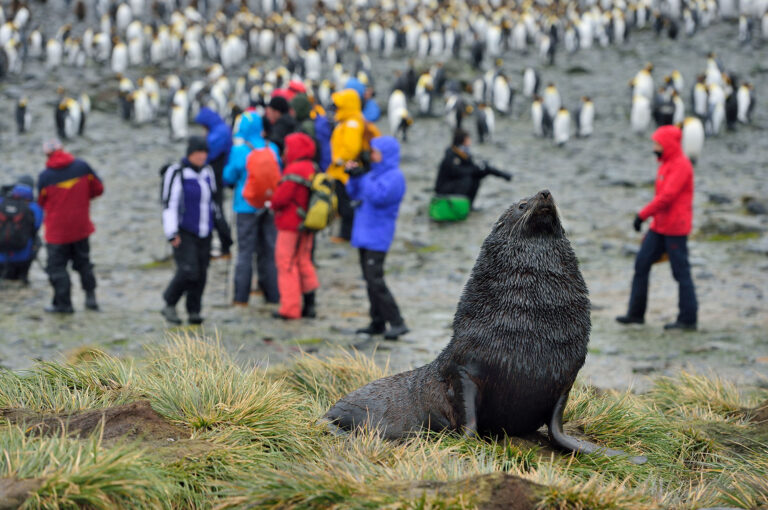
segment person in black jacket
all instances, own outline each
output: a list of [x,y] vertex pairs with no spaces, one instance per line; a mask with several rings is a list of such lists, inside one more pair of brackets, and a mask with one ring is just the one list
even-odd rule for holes
[[296,131],[298,126],[296,120],[290,113],[291,108],[289,102],[284,97],[278,96],[274,96],[265,109],[265,116],[268,123],[266,138],[271,141],[278,147],[281,157],[284,150],[285,137],[290,134]]
[[474,161],[470,154],[469,148],[471,144],[471,139],[468,133],[461,129],[457,129],[454,133],[452,145],[446,150],[445,155],[440,165],[435,186],[435,192],[439,195],[464,195],[473,203],[482,180],[489,175],[500,177],[509,182],[512,178],[512,174],[497,169],[482,161]]

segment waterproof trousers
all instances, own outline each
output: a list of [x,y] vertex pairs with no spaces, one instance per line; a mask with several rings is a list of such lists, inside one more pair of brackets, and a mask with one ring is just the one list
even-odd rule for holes
[[313,233],[305,231],[298,231],[278,230],[275,257],[278,274],[278,284],[280,296],[280,303],[279,314],[287,318],[301,318],[303,294],[315,291],[319,286],[316,271],[311,259],[313,240]]
[[54,291],[53,306],[63,308],[71,308],[71,283],[67,268],[70,261],[74,270],[79,273],[83,290],[87,292],[95,290],[96,286],[96,281],[89,255],[89,239],[86,238],[73,243],[63,244],[47,244],[47,264],[46,271]]
[[340,218],[340,224],[339,237],[348,241],[351,239],[352,233],[352,229],[354,218],[354,209],[346,189],[346,185],[342,182],[337,180],[334,183],[335,191],[338,202],[338,211]]
[[211,237],[201,238],[193,234],[183,231],[179,231],[181,242],[179,246],[173,249],[173,255],[176,266],[176,273],[163,294],[164,299],[167,305],[175,307],[182,296],[186,295],[186,311],[191,314],[200,314],[202,307],[202,297],[207,278],[207,271],[210,259]]
[[679,314],[676,322],[694,326],[697,322],[697,301],[688,259],[687,236],[665,236],[649,230],[637,255],[628,311],[629,316],[635,318],[644,318],[646,310],[648,297],[649,276],[652,265],[660,259],[665,252],[668,256],[674,278],[679,284]]
[[234,279],[234,301],[238,303],[247,303],[251,292],[253,269],[253,260],[255,254],[256,262],[258,287],[263,293],[267,303],[279,303],[279,296],[275,258],[275,251],[277,232],[274,222],[274,217],[271,211],[265,209],[255,213],[237,213],[236,221],[238,245]]
[[404,322],[394,298],[387,286],[384,279],[384,263],[387,252],[374,251],[360,248],[360,260],[363,276],[366,282],[370,306],[371,324],[377,326],[385,326],[386,322],[393,326],[400,326]]

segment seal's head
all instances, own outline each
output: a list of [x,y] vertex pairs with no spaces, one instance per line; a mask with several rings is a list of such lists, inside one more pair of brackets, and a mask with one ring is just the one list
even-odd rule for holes
[[511,206],[502,216],[497,224],[497,230],[516,236],[528,237],[537,236],[550,236],[563,237],[563,231],[555,203],[551,193],[547,190],[542,190],[532,196],[522,199]]

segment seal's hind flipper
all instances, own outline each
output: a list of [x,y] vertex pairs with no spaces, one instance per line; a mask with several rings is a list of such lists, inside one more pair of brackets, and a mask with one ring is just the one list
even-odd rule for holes
[[462,366],[458,368],[462,390],[462,397],[464,412],[464,420],[463,427],[465,436],[470,437],[477,435],[477,426],[476,401],[478,390],[477,386],[471,376],[471,366],[469,371],[467,367]]
[[566,435],[563,430],[563,414],[568,397],[570,389],[567,389],[559,398],[554,408],[548,427],[550,438],[556,445],[564,449],[576,452],[589,454],[598,453],[609,457],[618,456],[626,456],[632,463],[640,465],[648,461],[646,456],[630,456],[625,452],[600,446],[585,440]]
[[335,436],[340,437],[345,437],[349,435],[349,432],[345,430],[340,427],[335,423],[329,419],[322,417],[318,422],[320,425],[325,427],[328,433]]

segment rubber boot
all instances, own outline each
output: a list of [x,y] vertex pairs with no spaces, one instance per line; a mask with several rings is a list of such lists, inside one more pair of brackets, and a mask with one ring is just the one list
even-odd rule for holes
[[316,318],[315,297],[315,291],[310,292],[303,294],[303,299],[302,318]]
[[89,290],[91,291],[86,291],[85,308],[92,311],[99,311],[100,309],[96,299],[95,290]]

